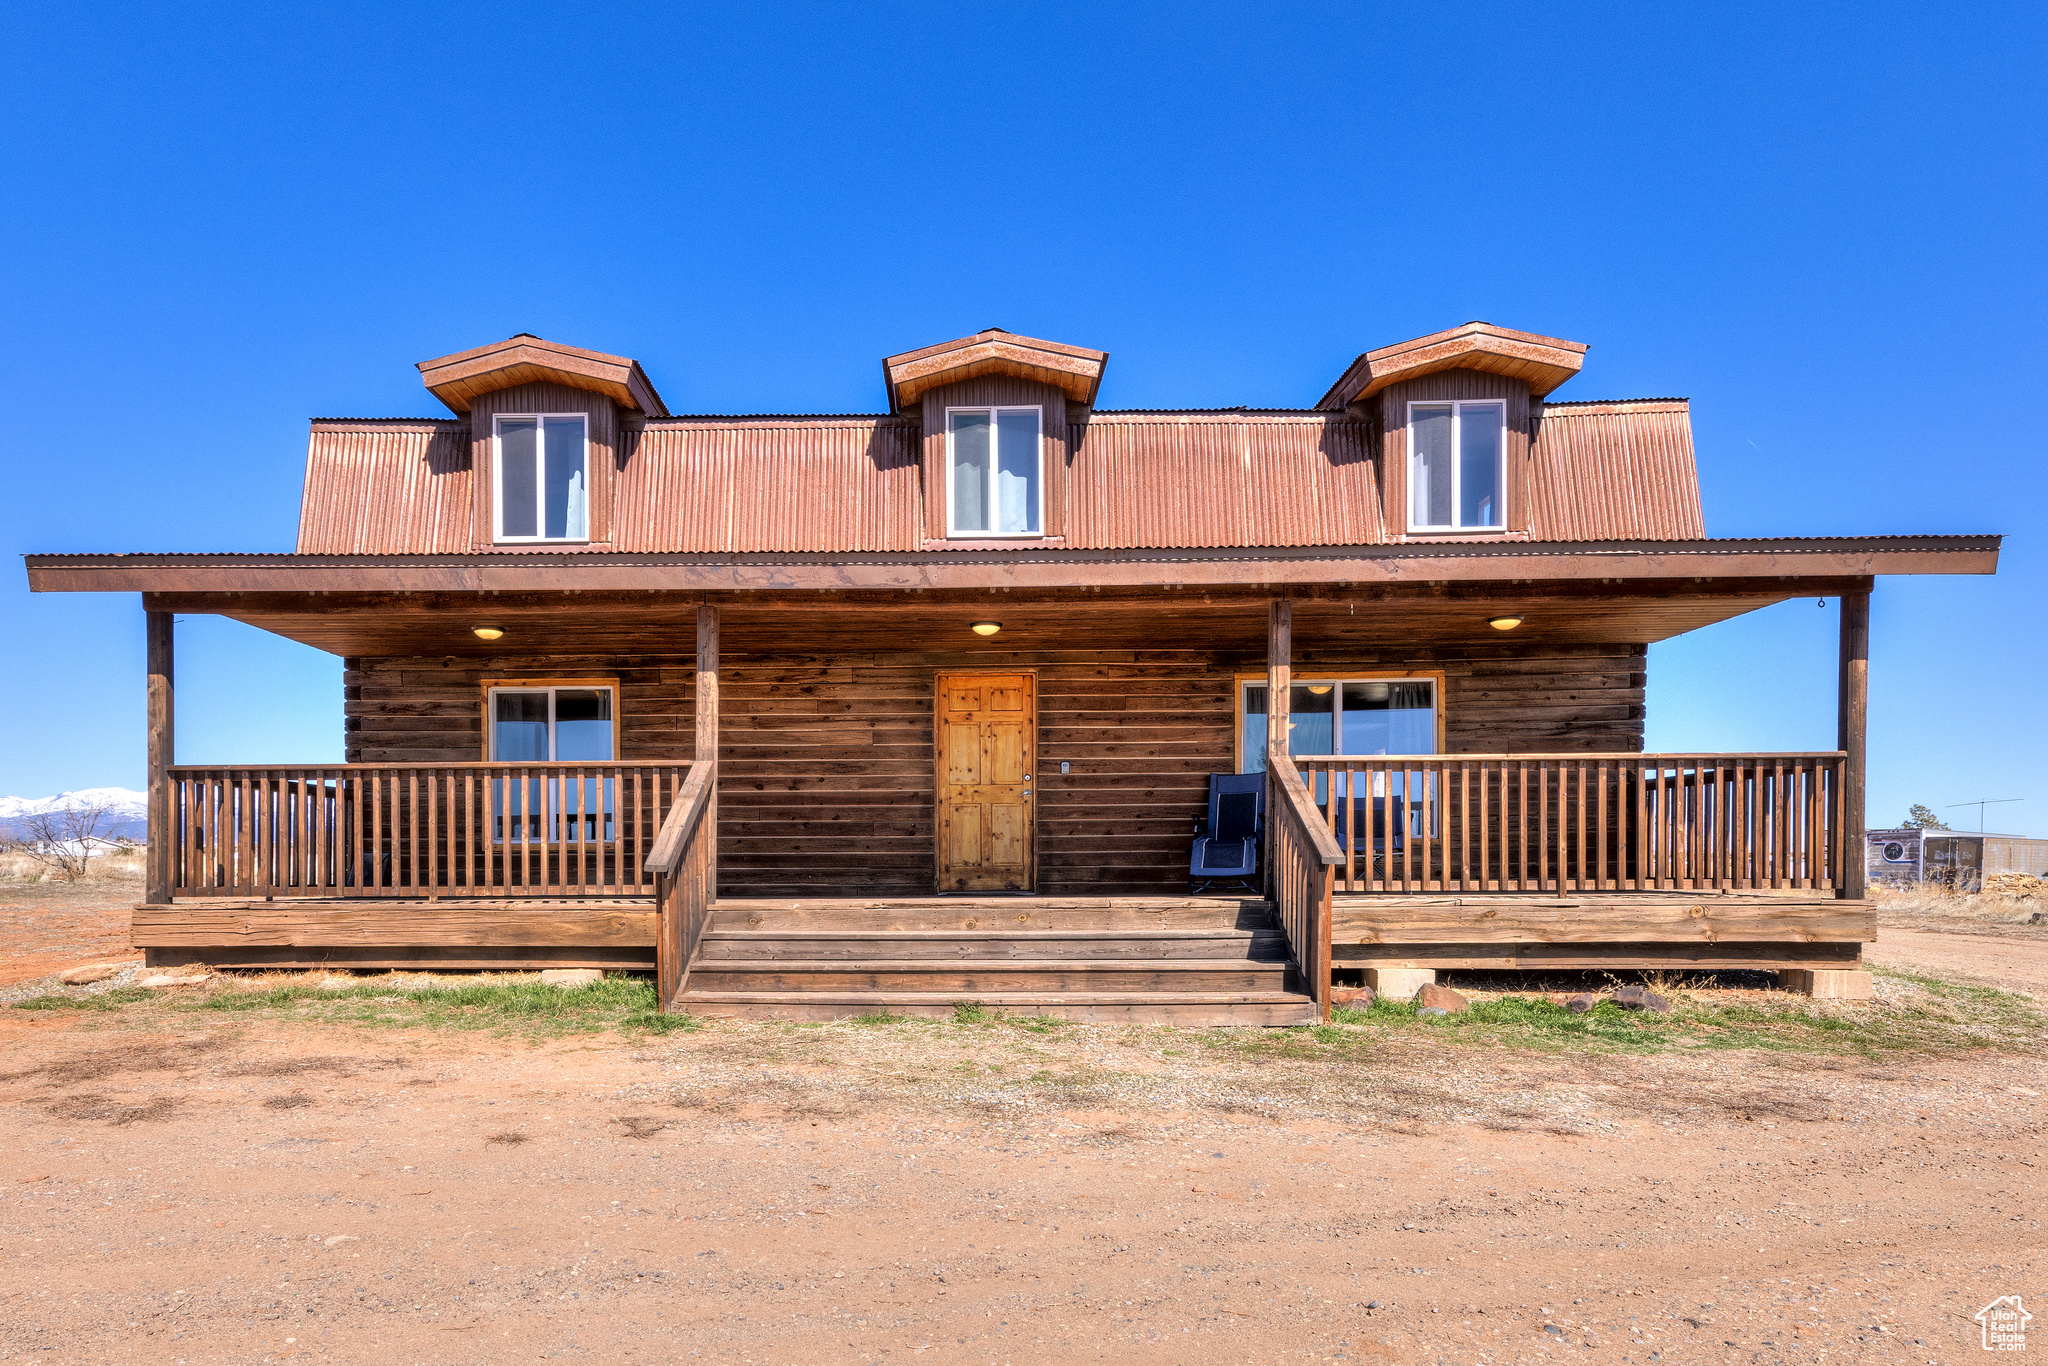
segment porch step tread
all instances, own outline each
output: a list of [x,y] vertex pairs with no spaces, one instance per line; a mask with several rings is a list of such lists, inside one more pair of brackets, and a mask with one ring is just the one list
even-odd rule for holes
[[[840,960],[768,960],[746,959],[714,960],[719,971],[773,970],[798,972],[893,971],[956,971],[965,966],[1010,973],[1037,971],[1141,971],[1197,973],[1225,970],[1279,970],[1287,965],[1285,959],[1222,958],[1142,959],[994,959],[984,960],[922,959],[868,959]],[[691,970],[700,970],[707,965],[700,958]]]
[[1313,1025],[1321,1019],[1315,1004],[1303,995],[1284,992],[976,992],[972,994],[898,991],[798,992],[688,991],[677,998],[674,1009],[687,1013],[786,1020],[838,1020],[861,1014],[883,1014],[942,1019],[952,1017],[960,1005],[969,1003],[1013,1014],[1046,1015],[1078,1023],[1134,1025],[1157,1024],[1204,1027],[1279,1027]]
[[705,962],[907,960],[956,963],[1007,962],[1034,960],[1129,962],[1158,959],[1213,964],[1286,957],[1286,941],[1277,928],[1259,930],[1203,931],[1186,934],[1138,931],[1093,932],[869,931],[706,931],[698,954]]
[[1120,960],[1069,960],[929,959],[907,960],[699,959],[691,966],[690,983],[704,990],[891,991],[941,991],[971,993],[992,990],[1047,991],[1096,990],[1138,995],[1175,990],[1238,991],[1285,988],[1292,970],[1286,962],[1242,959]]
[[1051,897],[1023,894],[997,897],[946,896],[861,898],[843,897],[717,898],[711,910],[758,910],[797,911],[931,909],[951,911],[1002,910],[1017,912],[1060,910],[1085,911],[1171,909],[1224,910],[1247,908],[1271,909],[1271,901],[1255,897]]
[[995,911],[932,904],[881,909],[742,907],[722,905],[712,908],[707,933],[738,931],[865,934],[928,932],[972,932],[1018,934],[1034,931],[1062,934],[1122,931],[1165,937],[1205,931],[1256,932],[1275,925],[1273,911],[1259,902],[1242,906],[1123,908],[1095,907],[1050,910],[1018,904]]
[[[1075,991],[1012,991],[976,994],[972,1003],[981,1005],[1040,1004],[1314,1004],[1303,994],[1284,991],[1189,992]],[[789,991],[753,992],[721,989],[701,990],[691,988],[677,998],[680,1003],[721,1001],[742,1002],[787,1002],[833,1004],[920,1004],[953,1006],[965,1000],[958,992],[918,992],[886,989],[827,992]]]
[[826,928],[795,930],[723,928],[714,925],[704,931],[703,938],[742,941],[828,941],[889,942],[893,941],[1036,942],[1183,940],[1247,941],[1276,934],[1278,930],[1196,927],[1168,930],[1140,927],[1126,929],[1084,928],[1039,930],[1027,929],[970,929],[863,930],[842,928]]

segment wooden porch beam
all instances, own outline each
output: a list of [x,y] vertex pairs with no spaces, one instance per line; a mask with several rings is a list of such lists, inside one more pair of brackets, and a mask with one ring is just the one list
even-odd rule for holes
[[[1285,599],[1274,599],[1268,605],[1267,676],[1267,738],[1269,746],[1276,743],[1286,748],[1289,734],[1288,726],[1291,696],[1292,603]],[[1274,856],[1276,844],[1273,786],[1269,777],[1265,843],[1262,852],[1265,874],[1264,882],[1270,896],[1275,894]]]
[[1866,751],[1870,592],[1864,590],[1842,594],[1838,686],[1838,748],[1845,752],[1841,825],[1842,858],[1840,897],[1859,901],[1866,896],[1865,855]]
[[145,904],[169,904],[172,900],[172,833],[169,769],[175,762],[174,721],[174,615],[168,612],[150,610],[146,615],[147,684],[146,689],[147,770],[146,869]]
[[709,897],[715,898],[717,885],[717,850],[718,810],[716,774],[719,746],[720,691],[719,676],[719,607],[702,603],[697,609],[694,740],[694,763],[711,768],[713,775],[705,818],[708,844],[706,880]]

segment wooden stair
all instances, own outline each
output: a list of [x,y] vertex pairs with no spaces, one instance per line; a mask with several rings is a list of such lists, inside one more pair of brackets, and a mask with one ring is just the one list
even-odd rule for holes
[[815,1020],[873,1013],[949,1018],[963,1002],[1010,1014],[1045,1015],[1086,1022],[1144,1022],[1213,1025],[1296,1025],[1316,1022],[1315,1006],[1293,981],[1285,944],[1266,901],[1236,898],[1061,898],[1017,896],[886,899],[722,899],[716,902],[676,1008],[698,1014]]

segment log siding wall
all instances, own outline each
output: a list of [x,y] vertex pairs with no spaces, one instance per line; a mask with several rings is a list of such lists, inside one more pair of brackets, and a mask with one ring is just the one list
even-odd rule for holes
[[[1170,893],[1183,890],[1192,819],[1204,808],[1207,775],[1233,765],[1231,680],[1264,662],[1246,654],[1193,651],[817,656],[728,655],[721,661],[720,888],[726,895],[929,895],[935,878],[932,680],[943,669],[1036,669],[1040,694],[1039,891],[1050,894]],[[349,762],[441,762],[481,758],[480,681],[488,677],[617,676],[621,760],[689,760],[695,743],[692,655],[350,659],[344,679]],[[1296,655],[1296,666],[1320,670],[1439,671],[1446,675],[1447,745],[1452,752],[1641,750],[1645,653],[1640,646],[1501,647],[1460,650]]]

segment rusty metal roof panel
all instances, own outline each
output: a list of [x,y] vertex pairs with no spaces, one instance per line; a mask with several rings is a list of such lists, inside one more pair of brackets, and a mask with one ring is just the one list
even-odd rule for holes
[[651,423],[637,434],[628,430],[618,485],[612,548],[616,550],[694,552],[759,551],[857,552],[917,549],[922,544],[917,426],[873,418],[735,421],[727,419]]
[[310,438],[297,547],[300,554],[452,553],[470,549],[471,488],[468,425],[457,421],[326,419],[314,422]]
[[1531,462],[1532,536],[1543,541],[1622,540],[1680,540],[1704,538],[1705,532],[1687,403],[1682,399],[1645,400],[1544,405],[1540,410]]
[[[1215,412],[1099,412],[1067,429],[1072,462],[1064,480],[1064,545],[1079,549],[1361,546],[1388,543],[1373,425],[1340,413],[1226,410]],[[913,421],[870,415],[667,418],[623,425],[610,538],[588,551],[843,553],[921,548],[920,428]],[[1540,410],[1528,487],[1533,540],[1688,539],[1704,535],[1685,401],[1659,400],[1547,405]],[[461,421],[324,419],[313,424],[298,550],[326,554],[444,553],[487,549],[473,542],[469,427]]]
[[1322,415],[1099,413],[1070,429],[1072,459],[1066,544],[1088,549],[1342,545],[1384,543],[1386,537],[1367,424]]

